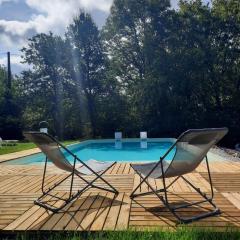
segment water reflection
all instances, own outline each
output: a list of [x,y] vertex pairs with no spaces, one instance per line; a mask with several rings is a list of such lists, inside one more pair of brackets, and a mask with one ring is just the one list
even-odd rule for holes
[[115,148],[118,149],[122,149],[122,141],[115,141]]
[[140,140],[140,148],[145,149],[149,148],[148,147],[148,145],[147,141],[142,140],[141,142]]

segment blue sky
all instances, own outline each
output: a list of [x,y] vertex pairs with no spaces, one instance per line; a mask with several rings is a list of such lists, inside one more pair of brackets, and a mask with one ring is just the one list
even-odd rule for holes
[[[71,22],[72,18],[80,8],[85,9],[91,13],[95,21],[100,28],[103,25],[109,13],[110,7],[112,3],[112,0],[0,0],[0,64],[6,64],[6,55],[3,53],[9,51],[13,53],[12,58],[12,68],[15,73],[26,67],[20,63],[21,59],[19,55],[19,51],[26,43],[28,38],[37,33],[44,32],[46,33],[50,31],[57,34],[63,34],[67,25]],[[173,7],[177,7],[178,0],[171,0]]]

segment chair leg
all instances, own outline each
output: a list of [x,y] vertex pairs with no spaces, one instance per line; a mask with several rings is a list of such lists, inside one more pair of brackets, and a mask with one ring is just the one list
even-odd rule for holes
[[[91,185],[91,187],[97,188],[103,190],[111,192],[117,194],[119,193],[115,188],[102,177],[102,175],[106,173],[110,168],[116,164],[116,162],[115,162],[100,174],[99,174],[95,172],[94,171],[94,175],[96,175],[96,179],[95,177],[91,182],[88,182],[89,185]],[[97,186],[94,184],[93,183],[97,180],[99,179],[101,180],[108,185],[111,189]],[[77,174],[81,179],[83,177],[81,177]]]
[[208,175],[211,191],[211,196],[209,197],[198,188],[195,186],[183,176],[180,177],[195,190],[205,200],[194,202],[187,204],[182,205],[171,209],[174,211],[179,209],[198,205],[206,202],[210,204],[213,208],[213,210],[206,213],[200,214],[191,218],[180,218],[181,221],[185,223],[187,223],[204,218],[211,216],[217,215],[221,213],[219,209],[217,207],[213,202],[214,193],[213,188],[210,170],[207,155],[205,158],[206,160]]
[[[140,177],[142,179],[139,184],[134,190],[131,194],[130,197],[132,199],[139,196],[151,194],[155,194],[160,198],[161,198],[163,197],[159,195],[158,192],[162,192],[165,190],[163,189],[155,190],[148,182],[148,181],[143,178],[142,177],[140,172],[139,174],[139,172],[135,170],[135,171]],[[135,195],[136,190],[144,183],[146,183],[151,190],[152,191],[136,194]]]
[[[76,161],[75,159],[74,164],[73,171],[63,179],[56,183],[51,187],[46,190],[44,188],[46,174],[47,168],[47,164],[48,160],[46,156],[45,162],[43,176],[42,181],[42,185],[41,190],[42,188],[42,194],[38,199],[34,201],[34,204],[38,205],[44,208],[53,212],[57,212],[62,209],[70,202],[75,198],[79,196],[83,191],[84,190],[79,191],[76,193],[72,195],[72,188],[73,184],[74,172]],[[71,177],[71,182],[69,194],[68,198],[62,198],[51,194],[51,193],[54,189],[60,185],[70,177]],[[60,207],[55,207],[48,204],[48,201],[44,201],[44,199],[47,195],[48,196],[54,199],[60,200],[64,201],[64,205],[63,203]],[[87,185],[88,187],[90,186],[88,185]]]
[[[73,195],[69,198],[65,199],[49,194],[43,195],[36,200],[34,201],[34,205],[35,204],[46,209],[47,210],[49,210],[55,213],[59,212],[61,210],[68,204],[82,194],[85,190],[86,189],[79,191],[75,194]],[[48,204],[47,201],[45,202],[40,199],[47,196],[52,196],[52,197],[57,199],[60,200],[64,201],[64,205],[63,203],[60,207],[54,207]]]
[[[155,194],[156,192],[159,193],[166,191],[165,190],[163,187],[162,189],[158,189],[153,191],[143,192],[144,193],[133,194],[133,192],[130,196],[130,198],[134,198],[136,197],[148,195]],[[167,189],[173,185],[180,177],[180,176],[176,177],[166,188]],[[142,180],[144,179],[140,176]],[[139,172],[138,175],[140,175]],[[135,193],[135,188],[134,191]]]
[[113,186],[102,177],[102,175],[106,173],[110,168],[116,164],[116,162],[115,162],[104,171],[100,174],[95,173],[96,177],[97,176],[93,181],[94,182],[98,179],[99,179],[109,186],[111,189],[100,187],[92,184],[93,187],[98,188],[102,190],[104,190],[117,194],[119,193]]
[[[130,197],[133,198],[149,194],[155,194],[162,202],[169,211],[177,218],[180,223],[188,223],[201,219],[219,214],[220,214],[220,211],[213,202],[213,195],[214,195],[210,172],[207,157],[206,158],[207,166],[209,179],[211,190],[211,197],[207,197],[205,193],[204,193],[198,188],[197,188],[183,176],[180,176],[176,178],[170,185],[166,187],[165,179],[163,176],[163,182],[164,188],[159,190],[155,190],[147,181],[143,179],[140,183],[141,185],[144,181],[148,186],[152,191],[151,192],[136,194],[131,194]],[[172,207],[169,202],[168,199],[168,195],[167,188],[171,185],[178,180],[179,177],[180,177],[188,184],[200,195],[204,198],[204,200],[190,203],[181,205],[176,207]],[[214,209],[213,210],[206,213],[200,214],[193,217],[185,218],[182,217],[176,212],[178,209],[191,207],[192,206],[197,206],[200,204],[208,202]],[[160,192],[164,193],[164,197],[158,194]],[[140,173],[136,171],[137,174],[141,177]],[[138,184],[137,188],[141,187]]]
[[[118,194],[118,191],[101,176],[116,163],[113,164],[108,168],[100,174],[95,173],[96,177],[90,182],[89,182],[81,176],[74,171],[75,167],[75,161],[74,164],[73,171],[68,175],[60,181],[55,184],[46,191],[45,189],[44,191],[44,186],[46,174],[47,166],[47,159],[46,157],[45,163],[42,182],[42,194],[38,199],[34,201],[35,204],[40,206],[55,213],[60,211],[61,210],[70,202],[79,196],[85,191],[89,188],[92,187]],[[50,194],[51,190],[52,191],[70,177],[71,177],[71,182],[69,194],[69,197],[66,199]],[[72,191],[74,175],[78,176],[78,177],[84,181],[87,185],[80,190],[76,193],[72,195]],[[61,200],[65,202],[59,207],[54,207],[48,204],[47,202],[42,199],[47,196],[49,196],[58,200]],[[108,185],[112,189],[109,189],[97,186],[93,184],[97,179],[100,179]]]
[[[179,206],[173,207],[170,204],[168,200],[168,197],[166,198],[160,198],[160,199],[163,203],[169,210],[178,220],[181,223],[190,223],[194,221],[219,214],[220,214],[220,211],[212,201],[211,197],[210,199],[201,194],[197,191],[201,196],[205,198],[205,200],[194,202],[183,204]],[[186,218],[181,217],[177,212],[177,210],[184,208],[192,207],[193,206],[197,206],[203,203],[207,203],[206,202],[210,204],[214,209],[211,211],[201,214],[197,215],[192,217]],[[166,196],[168,196],[168,193],[166,190]]]

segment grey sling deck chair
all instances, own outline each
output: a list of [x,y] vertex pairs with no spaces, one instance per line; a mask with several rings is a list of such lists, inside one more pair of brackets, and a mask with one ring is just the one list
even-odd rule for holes
[[[151,194],[156,194],[158,198],[162,201],[166,208],[182,223],[187,223],[220,213],[220,211],[213,202],[213,198],[214,194],[209,166],[208,162],[207,153],[211,147],[223,138],[227,134],[228,130],[227,128],[213,128],[211,129],[201,129],[189,130],[181,134],[174,144],[169,149],[160,159],[158,162],[155,162],[143,164],[131,164],[131,166],[140,177],[141,179],[140,183],[133,191],[130,196],[132,199],[136,197]],[[168,199],[168,188],[178,180],[180,177],[204,198],[202,201],[187,203],[177,206],[171,206]],[[190,181],[186,179],[183,175],[195,170],[205,157],[211,191],[211,196],[209,197],[198,188],[193,185]],[[209,211],[192,217],[186,218],[181,217],[177,211],[180,209],[198,205],[207,201],[214,209],[213,211]],[[148,178],[162,179],[163,183],[163,189],[156,190],[148,183]],[[136,190],[145,182],[152,191],[141,193],[136,194]],[[169,162],[164,160],[174,147],[176,150],[173,160]],[[165,178],[176,177],[167,187]]]
[[[38,205],[54,212],[57,212],[66,206],[71,201],[76,198],[90,187],[98,188],[99,189],[109,191],[118,195],[118,191],[101,176],[117,162],[101,162],[94,160],[89,160],[84,162],[75,155],[68,149],[47,133],[37,132],[25,132],[24,135],[27,139],[35,143],[41,150],[46,156],[42,182],[42,194],[34,203]],[[56,167],[71,173],[54,185],[46,190],[44,189],[47,165],[49,159]],[[68,197],[65,199],[51,194],[51,192],[68,178],[70,178],[70,188]],[[73,192],[74,176],[78,177],[86,183],[86,186],[79,190],[75,193]],[[49,196],[56,200],[62,200],[64,203],[59,207],[55,207],[49,204],[48,201],[44,201],[44,197]],[[66,151],[74,160],[73,165],[68,161],[60,149],[60,147]],[[106,188],[95,185],[94,182],[99,179],[105,183],[110,188]],[[95,175],[95,178],[93,180],[89,181],[84,178],[84,175]],[[76,164],[78,163],[82,164],[79,166]]]

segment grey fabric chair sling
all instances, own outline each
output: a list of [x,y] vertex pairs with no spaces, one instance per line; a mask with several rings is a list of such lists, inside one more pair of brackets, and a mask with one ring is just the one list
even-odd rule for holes
[[[54,212],[57,212],[66,206],[71,201],[76,198],[90,187],[92,187],[118,194],[118,191],[101,176],[117,162],[101,162],[94,160],[83,161],[75,155],[68,149],[47,133],[37,132],[25,132],[24,135],[27,139],[35,143],[41,150],[46,156],[44,169],[42,183],[42,194],[34,203],[38,205]],[[45,189],[45,181],[47,166],[48,161],[51,161],[56,167],[71,173],[63,179],[46,190]],[[52,191],[62,183],[68,179],[70,177],[70,185],[69,194],[67,198],[62,198],[51,194]],[[86,186],[74,193],[73,190],[74,176],[78,177],[86,183]],[[49,196],[56,199],[65,201],[60,207],[55,207],[43,199],[47,196]],[[73,165],[68,161],[60,149],[60,147],[66,151],[74,160]],[[110,188],[101,187],[94,184],[94,182],[99,179],[105,183]],[[89,181],[84,178],[84,175],[95,175],[95,178],[93,180]],[[77,164],[80,163],[80,166]]]
[[[213,198],[214,194],[213,189],[207,154],[210,148],[223,138],[227,134],[228,130],[227,128],[213,128],[211,129],[197,129],[189,130],[180,135],[176,141],[158,162],[142,164],[131,164],[131,166],[138,175],[140,176],[141,180],[138,186],[133,191],[130,196],[132,199],[136,197],[151,194],[156,194],[157,196],[163,203],[174,215],[181,223],[188,223],[193,221],[220,213],[220,211],[213,202]],[[176,182],[180,178],[181,178],[202,196],[204,200],[191,203],[183,204],[180,206],[171,206],[168,200],[168,188]],[[205,157],[211,190],[211,196],[209,197],[185,178],[183,175],[194,171],[203,160]],[[215,209],[212,211],[197,215],[197,216],[186,218],[181,217],[176,210],[200,204],[205,202],[208,202]],[[155,190],[148,182],[148,178],[162,179],[163,183],[163,189]],[[144,182],[152,190],[149,192],[135,194],[137,191]],[[175,155],[171,162],[165,161],[167,156],[175,147],[176,149]],[[165,178],[176,177],[167,187]],[[163,192],[163,196],[159,194]]]

